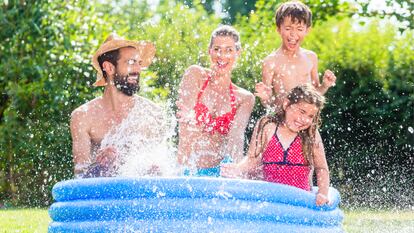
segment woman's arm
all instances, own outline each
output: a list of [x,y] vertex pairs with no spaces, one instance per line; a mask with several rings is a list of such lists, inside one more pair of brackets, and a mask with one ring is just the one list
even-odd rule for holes
[[194,107],[199,89],[200,81],[202,79],[204,70],[202,67],[193,65],[188,68],[184,74],[179,87],[178,94],[178,99],[176,103],[178,109],[177,116],[179,124],[179,139],[177,155],[178,155],[178,162],[181,164],[187,164],[189,156],[190,156],[192,139],[191,136],[191,128],[195,128],[195,114],[193,108]]
[[242,100],[238,108],[228,137],[227,152],[232,157],[233,161],[237,163],[243,158],[244,150],[244,140],[245,130],[249,121],[250,117],[254,104],[255,99],[253,94],[245,90],[240,90],[241,96],[242,96]]

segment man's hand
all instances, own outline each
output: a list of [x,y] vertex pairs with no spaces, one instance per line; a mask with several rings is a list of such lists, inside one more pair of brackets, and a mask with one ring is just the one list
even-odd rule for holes
[[111,147],[105,147],[107,148],[103,148],[98,151],[96,157],[96,163],[98,163],[100,165],[105,167],[109,167],[113,165],[118,156],[116,152],[115,148]]
[[161,170],[160,170],[159,166],[155,165],[152,165],[150,169],[147,172],[148,175],[153,176],[161,176],[162,174]]

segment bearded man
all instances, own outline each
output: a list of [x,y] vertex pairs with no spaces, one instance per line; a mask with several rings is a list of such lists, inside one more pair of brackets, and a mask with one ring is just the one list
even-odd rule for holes
[[[140,89],[139,81],[141,70],[150,65],[155,54],[155,48],[152,43],[143,41],[132,41],[126,40],[116,35],[110,35],[93,56],[92,63],[97,72],[97,80],[93,86],[104,86],[103,95],[83,104],[72,112],[70,125],[73,147],[74,172],[76,177],[113,176],[116,165],[122,160],[120,151],[131,148],[134,141],[141,140],[135,138],[154,139],[159,139],[160,129],[156,127],[163,124],[161,108],[149,100],[134,94]],[[129,125],[123,124],[128,118]],[[121,139],[125,142],[120,145]],[[135,147],[140,148],[141,144]]]

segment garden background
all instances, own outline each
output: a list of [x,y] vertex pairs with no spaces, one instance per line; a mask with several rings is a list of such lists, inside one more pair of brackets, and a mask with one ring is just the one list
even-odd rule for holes
[[[208,65],[207,48],[211,32],[221,23],[231,24],[240,31],[243,51],[233,75],[236,84],[253,92],[255,83],[261,80],[261,60],[281,44],[275,29],[274,10],[281,1],[134,1],[122,0],[14,1],[0,1],[0,207],[48,207],[52,202],[50,190],[57,181],[73,178],[73,170],[69,121],[71,111],[83,103],[102,94],[102,89],[91,86],[96,77],[90,61],[92,55],[110,32],[115,32],[129,39],[153,41],[157,46],[156,60],[141,76],[144,85],[139,94],[161,103],[176,99],[176,90],[185,69],[192,64]],[[332,185],[340,191],[344,208],[406,209],[414,210],[414,86],[414,3],[410,1],[380,1],[398,8],[391,10],[375,10],[365,1],[346,2],[337,0],[306,0],[314,14],[314,22],[312,30],[305,40],[303,47],[315,51],[319,58],[319,69],[320,73],[329,68],[337,74],[337,85],[327,92],[328,103],[323,112],[323,125],[321,131],[331,172]],[[254,124],[264,110],[257,100],[246,138],[248,140]]]

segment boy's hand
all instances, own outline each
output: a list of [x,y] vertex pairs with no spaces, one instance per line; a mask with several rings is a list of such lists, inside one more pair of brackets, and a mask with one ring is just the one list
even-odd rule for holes
[[272,95],[272,87],[270,87],[264,84],[263,82],[260,82],[256,84],[255,89],[255,96],[259,97],[260,98],[262,102],[267,102],[271,99]]
[[326,70],[323,76],[323,80],[322,84],[326,87],[328,88],[334,86],[335,86],[336,78],[335,74],[331,71],[330,70]]

